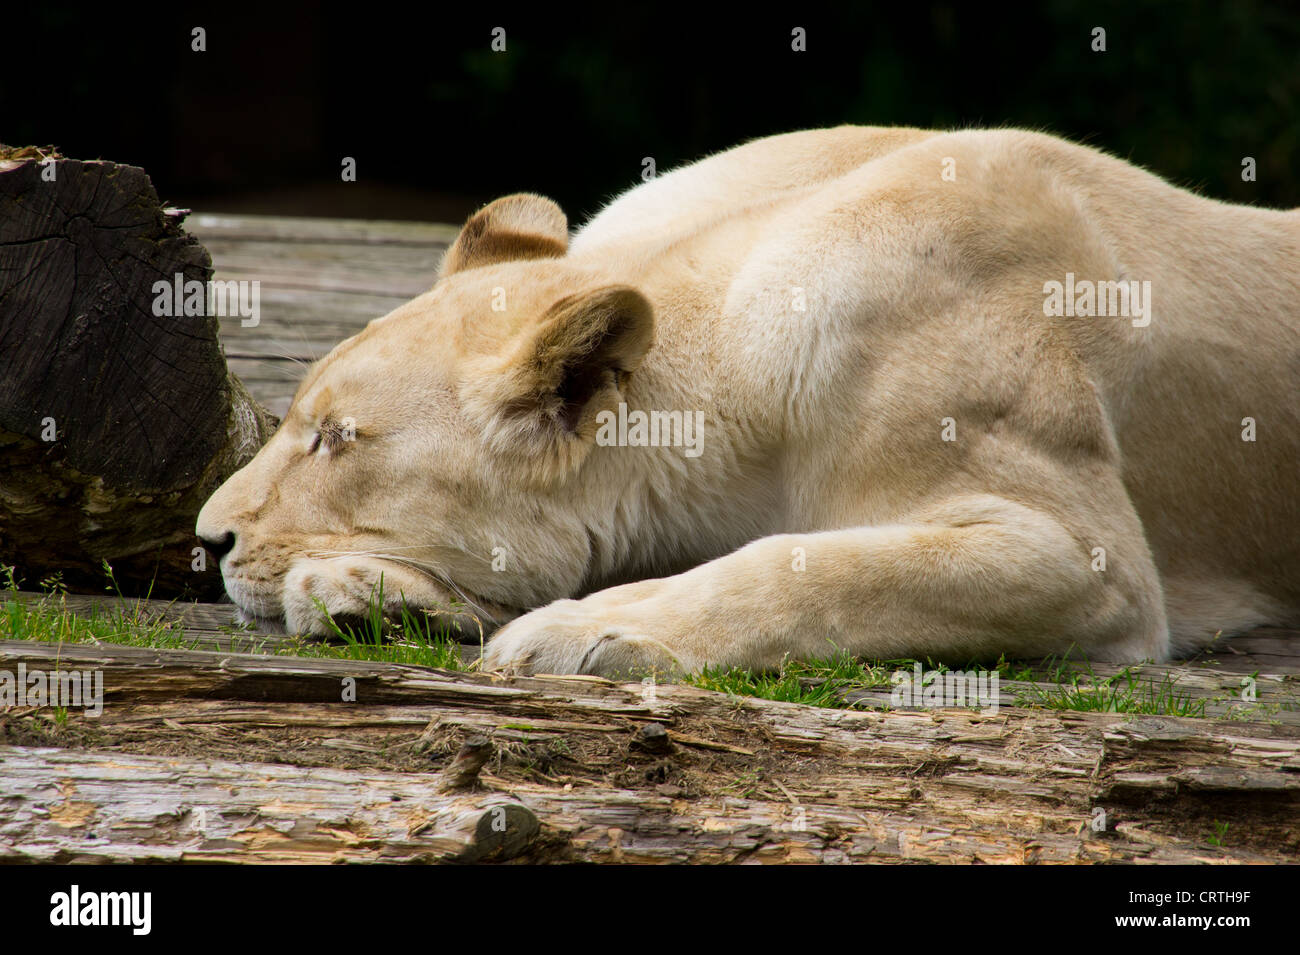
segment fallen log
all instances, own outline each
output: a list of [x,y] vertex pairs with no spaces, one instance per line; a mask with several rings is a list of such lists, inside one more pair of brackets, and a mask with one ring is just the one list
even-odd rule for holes
[[81,162],[38,150],[0,148],[0,563],[14,565],[31,584],[57,573],[68,588],[102,592],[106,583],[101,563],[107,559],[124,591],[216,596],[221,588],[214,562],[195,551],[194,518],[207,496],[258,450],[276,424],[227,370],[206,293],[213,269],[206,250],[180,227],[186,211],[164,207],[143,169],[101,161]]
[[323,770],[130,756],[112,757],[0,746],[0,763],[5,769],[6,795],[23,806],[9,818],[12,836],[0,848],[0,857],[9,862],[165,861],[303,863],[354,861],[413,862],[478,862],[511,859],[530,847],[540,828],[531,810],[503,795],[436,795],[425,786],[406,780]]
[[[376,663],[81,645],[45,646],[0,642],[0,670],[96,668],[103,673],[104,707],[101,717],[28,708],[0,715],[0,860],[456,861],[480,851],[470,835],[501,799],[536,818],[538,831],[505,849],[483,848],[477,858],[552,861],[1294,862],[1300,858],[1300,730],[1281,724],[1004,708],[993,716],[967,710],[863,711],[825,709],[719,694],[681,685],[619,684],[592,678],[517,678]],[[188,822],[200,811],[209,822],[206,836]]]

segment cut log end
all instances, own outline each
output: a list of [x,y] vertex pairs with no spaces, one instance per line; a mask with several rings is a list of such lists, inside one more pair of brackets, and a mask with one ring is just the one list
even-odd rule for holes
[[198,553],[193,524],[202,503],[228,475],[249,461],[277,424],[227,371],[212,314],[181,314],[159,307],[159,284],[197,283],[205,288],[213,273],[207,251],[181,228],[181,211],[163,208],[145,171],[135,167],[64,159],[51,150],[31,148],[0,151],[0,350],[5,362],[0,382],[0,559],[32,585],[55,573],[69,589],[103,592],[105,559],[125,591],[214,597],[221,589],[215,562]]

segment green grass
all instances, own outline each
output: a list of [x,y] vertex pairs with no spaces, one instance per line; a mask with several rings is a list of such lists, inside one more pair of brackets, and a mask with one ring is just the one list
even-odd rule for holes
[[[383,581],[382,577],[376,594],[372,596],[367,613],[358,625],[339,624],[318,600],[316,605],[324,616],[333,638],[333,642],[305,644],[306,652],[295,650],[299,655],[419,665],[445,669],[465,669],[460,652],[460,644],[452,637],[449,626],[435,614],[410,610],[403,602],[400,621],[389,621],[383,614]],[[455,612],[460,608],[452,606],[449,611]]]
[[684,682],[700,688],[725,693],[732,696],[745,696],[821,707],[846,708],[844,694],[851,690],[890,685],[889,676],[893,668],[884,663],[871,664],[854,658],[840,650],[828,657],[813,661],[784,662],[777,671],[754,671],[746,669],[709,667],[686,678]]
[[[117,593],[118,600],[110,607],[74,612],[63,607],[57,598],[67,591],[56,577],[42,580],[39,589],[53,599],[36,601],[18,599],[19,582],[13,577],[13,568],[0,568],[3,602],[0,618],[0,639],[18,639],[58,643],[104,643],[159,649],[198,649],[201,645],[175,621],[161,620],[140,601],[122,596],[106,562],[107,590]],[[433,614],[403,609],[401,621],[386,621],[377,609],[382,602],[382,588],[364,619],[357,624],[340,624],[327,615],[331,639],[324,641],[304,638],[262,646],[261,651],[276,655],[413,664],[446,669],[464,669],[458,643],[451,637],[448,626]],[[233,625],[226,630],[235,638],[245,631]],[[247,633],[253,646],[257,646],[257,633]]]
[[[1018,695],[1016,705],[1047,709],[1151,715],[1205,717],[1208,700],[1181,691],[1168,673],[1159,681],[1143,678],[1134,667],[1126,667],[1111,676],[1098,677],[1086,660],[1071,662],[1068,657],[1033,663],[1000,659],[993,666],[1001,680],[1050,684],[1027,688]],[[863,661],[838,652],[824,659],[785,664],[775,671],[759,672],[739,669],[709,668],[684,680],[691,685],[736,696],[744,696],[823,707],[852,708],[844,699],[847,692],[867,688],[892,688],[890,676],[896,670],[911,670],[917,660]],[[921,668],[945,673],[952,668],[926,660]],[[958,669],[981,669],[974,662]]]
[[[4,584],[3,612],[0,616],[0,637],[62,643],[109,643],[171,649],[186,649],[191,645],[178,625],[153,619],[145,613],[143,603],[122,597],[106,561],[105,568],[109,583],[106,588],[117,593],[119,600],[112,608],[84,614],[68,612],[54,600],[28,603],[18,599],[19,582],[14,578],[12,566],[0,568]],[[40,589],[54,599],[67,591],[56,574],[41,581]]]
[[1179,688],[1168,673],[1158,682],[1142,678],[1131,665],[1110,676],[1098,677],[1089,665],[1083,662],[1084,672],[1069,667],[1068,662],[1064,660],[1048,669],[1047,678],[1053,686],[1036,685],[1023,692],[1016,701],[1020,705],[1036,706],[1047,709],[1156,715],[1204,717],[1208,700],[1194,697]]
[[1207,839],[1208,844],[1213,846],[1222,848],[1225,844],[1226,837],[1230,824],[1228,823],[1220,823],[1216,818],[1212,823],[1214,831]]
[[[919,661],[923,670],[944,673],[950,670],[949,666],[929,660],[899,659],[869,661],[854,657],[837,648],[829,656],[809,661],[786,661],[775,671],[755,671],[744,669],[708,668],[685,679],[690,685],[738,696],[745,696],[831,708],[855,708],[861,704],[847,704],[844,694],[863,689],[893,689],[892,674],[900,670],[911,672]],[[1001,660],[995,668],[1005,680],[1013,665]],[[1017,674],[1029,674],[1031,670],[1025,664]],[[980,669],[973,665],[962,669]],[[1030,677],[1019,675],[1017,679]]]

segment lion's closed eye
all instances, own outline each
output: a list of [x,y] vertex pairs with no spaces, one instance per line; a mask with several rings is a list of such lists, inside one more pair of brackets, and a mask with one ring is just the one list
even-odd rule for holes
[[339,452],[347,443],[357,440],[357,430],[354,420],[350,417],[337,418],[332,415],[327,415],[322,421],[313,439],[310,453],[316,453],[323,445],[326,451],[332,454]]

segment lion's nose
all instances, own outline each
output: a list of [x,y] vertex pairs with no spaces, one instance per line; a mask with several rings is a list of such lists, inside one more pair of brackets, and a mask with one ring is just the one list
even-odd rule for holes
[[203,536],[199,537],[204,543],[206,547],[214,556],[218,560],[233,548],[235,541],[235,533],[228,531],[218,538]]

